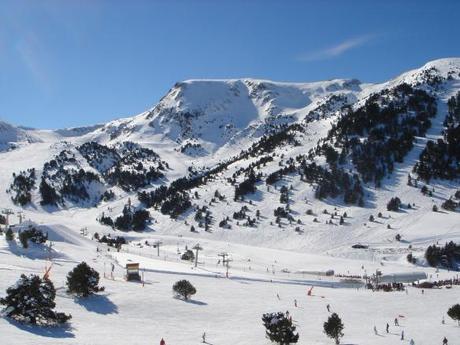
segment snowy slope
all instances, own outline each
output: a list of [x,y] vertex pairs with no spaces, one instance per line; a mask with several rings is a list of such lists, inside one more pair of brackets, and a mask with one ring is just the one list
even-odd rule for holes
[[[304,133],[296,133],[300,146],[279,146],[271,155],[275,158],[263,168],[263,173],[268,174],[279,168],[279,161],[285,162],[315,147],[318,140],[325,137],[337,114],[344,105],[359,106],[373,93],[405,83],[429,89],[436,95],[438,102],[438,114],[426,138],[419,138],[415,147],[389,178],[382,189],[376,190],[370,185],[367,192],[371,196],[367,209],[339,204],[334,200],[320,202],[314,198],[314,190],[300,181],[297,176],[289,177],[282,184],[292,184],[294,189],[292,206],[304,225],[305,236],[295,242],[295,248],[323,250],[330,245],[320,245],[331,235],[321,212],[324,208],[337,207],[343,212],[363,215],[354,220],[350,226],[355,235],[348,234],[343,240],[345,245],[356,239],[368,241],[376,237],[380,239],[394,237],[394,230],[382,229],[382,234],[374,229],[376,224],[364,224],[371,213],[385,210],[386,202],[395,195],[403,196],[403,203],[423,201],[425,210],[431,208],[433,201],[428,198],[420,198],[420,192],[406,185],[406,176],[410,172],[427,140],[439,138],[446,109],[446,100],[459,90],[460,58],[435,60],[416,70],[410,71],[390,81],[377,85],[363,84],[355,80],[336,80],[312,83],[283,83],[249,79],[235,80],[194,80],[177,83],[157,105],[150,110],[134,117],[114,121],[102,126],[70,130],[51,131],[19,130],[23,136],[33,138],[40,142],[31,146],[27,145],[0,155],[3,167],[1,177],[2,185],[9,186],[13,173],[33,167],[41,174],[44,162],[51,160],[65,148],[75,151],[74,147],[88,141],[96,141],[110,146],[128,140],[136,142],[157,152],[170,166],[162,183],[167,184],[177,178],[186,175],[189,167],[196,169],[211,167],[221,161],[238,155],[241,150],[248,147],[264,134],[270,133],[277,125],[285,123],[306,123]],[[223,232],[215,225],[216,236],[244,242],[252,238],[255,243],[264,243],[271,246],[291,247],[292,240],[276,227],[270,226],[268,218],[260,224],[267,229],[263,234],[252,234],[245,230],[228,233]],[[230,200],[233,196],[233,186],[226,180],[240,169],[248,166],[257,159],[250,158],[236,161],[211,184],[197,190],[202,197],[196,204],[201,207],[210,201],[215,190],[219,189]],[[279,193],[260,185],[259,190],[252,198],[262,214],[272,214],[274,205],[278,204]],[[212,211],[216,224],[224,216],[229,216],[242,207],[239,203],[230,202],[229,205],[216,205]],[[152,210],[154,218],[162,219],[160,231],[186,231],[187,226],[178,226],[177,222]],[[119,191],[114,205],[110,205],[114,215],[120,211],[126,199],[134,194]],[[458,186],[446,184],[439,181],[438,200],[448,198]],[[441,77],[448,79],[435,89],[426,86],[426,80]],[[312,224],[312,217],[304,214],[307,208],[314,209],[320,223]],[[403,217],[418,225],[417,213],[414,209]],[[16,208],[4,190],[0,190],[5,206]],[[38,190],[34,190],[34,208],[41,210],[38,200]],[[91,171],[87,163],[77,154],[80,165]],[[336,247],[341,245],[341,234],[332,241]],[[191,145],[182,153],[180,147],[186,143]],[[181,221],[187,219],[193,223],[193,212]],[[4,141],[19,138],[6,135]],[[345,96],[335,103],[334,96]],[[444,218],[452,217],[455,224],[456,214],[448,215]],[[13,127],[5,125],[11,134]],[[305,204],[305,199],[309,200],[310,206]],[[82,208],[81,212],[90,212]],[[318,114],[323,116],[311,117]]]
[[6,151],[10,149],[13,149],[19,145],[26,143],[31,143],[35,142],[39,140],[28,133],[28,131],[11,125],[5,122],[0,121],[0,151]]
[[349,96],[351,101],[355,100],[354,95],[362,89],[358,80],[335,80],[323,82],[301,84],[285,83],[248,79],[239,80],[191,80],[178,83],[164,96],[156,106],[149,111],[132,118],[123,119],[111,122],[94,133],[98,140],[121,140],[152,141],[168,139],[177,144],[183,144],[191,140],[201,145],[206,153],[212,153],[225,145],[236,145],[248,138],[256,139],[278,125],[292,123],[302,119],[313,108],[333,95]]
[[[155,249],[147,247],[129,246],[120,253],[109,252],[101,246],[102,252],[96,252],[96,243],[79,235],[74,222],[72,228],[52,223],[46,223],[53,243],[53,268],[50,276],[57,288],[57,309],[72,314],[71,327],[44,329],[22,325],[0,318],[2,344],[140,344],[158,343],[162,337],[170,344],[200,344],[203,331],[207,333],[207,341],[214,344],[255,344],[268,345],[260,319],[263,312],[290,310],[300,335],[299,344],[327,345],[332,343],[322,332],[322,324],[327,318],[326,304],[330,304],[333,311],[338,313],[345,324],[345,336],[342,342],[365,345],[384,345],[401,344],[400,333],[404,329],[407,344],[411,337],[420,345],[436,344],[445,336],[454,341],[459,328],[444,313],[458,296],[459,288],[426,291],[423,296],[418,289],[409,288],[408,293],[373,293],[369,290],[349,288],[338,279],[321,277],[295,272],[331,269],[342,274],[363,274],[362,265],[369,273],[378,268],[386,273],[412,270],[406,263],[387,263],[383,266],[368,260],[348,260],[239,245],[232,245],[224,242],[200,241],[205,250],[201,254],[199,268],[180,261],[176,250],[183,251],[185,245],[192,246],[196,241],[186,237],[166,237],[155,235],[143,238],[149,241],[160,239],[165,243],[158,258]],[[0,237],[0,291],[14,283],[20,273],[42,274],[48,262],[39,258],[40,248],[32,248],[23,255],[20,249],[16,250]],[[75,298],[65,293],[65,275],[83,259],[103,275],[104,271],[109,275],[110,264],[115,263],[114,280],[102,277],[101,282],[106,291],[88,299]],[[189,303],[174,298],[171,292],[172,283],[180,279],[189,279],[196,287],[198,292]],[[140,262],[144,272],[145,285],[123,281],[123,265],[127,262]],[[229,279],[224,278],[226,268],[216,264],[219,251],[231,252],[232,260]],[[443,270],[438,274],[432,269],[423,269],[435,279],[453,276]],[[307,297],[306,292],[312,285],[314,297]],[[393,326],[392,322],[395,317],[399,317],[400,326]],[[386,334],[383,327],[390,322],[390,333]],[[373,334],[373,326],[378,327],[379,337]],[[447,324],[441,325],[443,315]],[[296,299],[299,307],[293,306]]]
[[[445,314],[446,308],[458,300],[459,288],[426,291],[423,297],[419,290],[411,288],[408,293],[377,293],[351,288],[337,277],[327,278],[301,272],[333,270],[340,274],[371,274],[378,268],[384,273],[424,271],[433,279],[454,277],[454,273],[426,267],[423,256],[427,246],[452,240],[460,243],[460,213],[450,211],[432,212],[433,205],[439,206],[460,188],[458,181],[431,180],[432,196],[422,196],[419,187],[407,186],[407,179],[427,141],[440,138],[449,98],[460,91],[460,58],[435,60],[382,84],[364,84],[354,80],[336,80],[312,83],[286,83],[249,79],[227,80],[191,80],[178,83],[151,109],[137,116],[116,120],[104,125],[79,129],[54,131],[19,129],[4,123],[0,138],[2,143],[17,143],[14,149],[0,153],[0,198],[3,207],[24,211],[25,216],[48,231],[54,244],[52,278],[58,288],[57,308],[73,315],[71,329],[45,330],[19,325],[0,318],[0,336],[4,344],[155,344],[164,336],[168,344],[199,344],[203,330],[212,344],[267,344],[260,318],[263,312],[290,310],[301,334],[299,344],[330,344],[320,328],[327,317],[326,303],[341,315],[345,323],[344,343],[366,345],[400,344],[401,330],[418,345],[437,345],[445,335],[453,345],[459,329]],[[357,109],[376,93],[404,83],[425,90],[436,98],[437,112],[426,135],[417,137],[413,148],[384,180],[380,188],[365,184],[366,207],[347,205],[339,198],[315,199],[315,186],[301,181],[299,174],[288,174],[270,187],[264,182],[266,176],[317,146],[347,106]],[[175,220],[151,207],[152,222],[144,232],[119,232],[96,221],[102,214],[113,217],[120,215],[129,198],[134,206],[140,205],[135,190],[128,191],[111,186],[117,196],[112,200],[100,202],[94,207],[77,203],[54,207],[41,207],[38,187],[32,191],[32,203],[22,208],[14,204],[6,190],[12,181],[12,174],[33,167],[41,177],[44,165],[65,149],[74,153],[79,167],[99,175],[104,169],[86,160],[78,151],[78,146],[91,141],[118,149],[128,140],[152,150],[169,165],[162,178],[144,189],[151,190],[195,171],[200,172],[232,159],[230,164],[203,184],[190,190],[193,207]],[[29,251],[7,242],[0,236],[0,294],[18,278],[19,273],[42,273],[47,263],[42,247]],[[65,275],[83,259],[102,273],[116,263],[115,280],[102,279],[106,292],[87,301],[76,300],[65,293]],[[280,130],[280,125],[293,125],[301,127],[292,131],[297,143],[286,142],[270,151],[253,156],[242,154],[265,135]],[[234,201],[234,178],[237,184],[245,179],[244,170],[263,157],[271,157],[258,168],[263,177],[254,194],[247,194],[244,201]],[[188,303],[172,298],[171,287],[175,281],[186,278],[199,289],[193,301]],[[96,233],[124,236],[132,242],[116,254],[90,238]],[[280,227],[275,222],[274,209],[280,205],[280,188],[288,187],[294,223],[282,218]],[[145,272],[146,286],[123,281],[123,266],[129,261],[140,262]],[[198,269],[178,259],[186,246],[193,247],[197,242],[203,246]],[[212,216],[211,231],[205,231],[195,219],[196,209],[207,206]],[[244,205],[250,210],[246,213],[252,218],[260,211],[256,227],[244,226],[245,220],[231,219]],[[385,205],[393,196],[399,196],[406,206],[399,212],[388,212]],[[230,279],[225,279],[225,268],[217,262],[222,251],[231,253]],[[384,334],[383,327],[401,314],[401,325]],[[145,243],[163,241],[159,258],[155,249]],[[405,258],[409,252],[419,259],[419,265],[409,264]],[[228,215],[232,229],[218,227],[219,222]],[[305,290],[313,285],[316,297],[306,297]],[[352,249],[352,244],[368,244],[368,249]],[[342,226],[337,221],[346,211],[348,216]],[[213,200],[216,189],[226,200]],[[80,235],[81,228],[87,228],[88,236]],[[373,335],[374,324],[382,335]],[[299,301],[299,308],[293,306],[294,298]],[[402,236],[402,242],[395,239],[396,233]],[[189,232],[192,224],[198,232]],[[445,315],[446,326],[440,323]],[[10,221],[18,222],[15,214]]]
[[[441,125],[446,109],[446,100],[459,90],[460,58],[435,60],[416,70],[410,71],[390,81],[377,85],[363,84],[356,80],[338,80],[310,83],[284,83],[250,79],[232,80],[192,80],[178,83],[150,110],[134,117],[113,121],[105,125],[78,129],[51,131],[23,130],[4,124],[4,135],[0,136],[3,142],[23,142],[22,146],[15,150],[0,154],[2,164],[1,183],[5,186],[10,185],[12,173],[32,167],[41,175],[43,163],[52,159],[64,149],[75,151],[75,147],[91,140],[111,146],[129,140],[154,150],[170,167],[162,183],[167,184],[177,178],[186,175],[189,167],[196,169],[213,166],[217,163],[237,155],[263,135],[274,131],[279,124],[306,123],[304,133],[296,133],[299,146],[288,145],[277,148],[272,154],[275,159],[262,169],[265,175],[279,168],[279,162],[307,152],[321,139],[325,137],[341,108],[346,105],[359,106],[373,93],[405,83],[428,89],[435,94],[438,100],[438,114],[426,138],[419,138],[416,146],[388,181],[383,189],[374,191],[371,186],[368,192],[373,200],[368,205],[375,210],[383,210],[388,199],[395,195],[406,195],[409,203],[411,194],[416,201],[420,193],[407,187],[405,181],[427,139],[436,139],[441,133]],[[288,177],[295,188],[292,198],[302,221],[310,226],[316,241],[306,238],[295,245],[302,247],[314,247],[323,240],[315,229],[325,224],[311,224],[311,218],[304,215],[306,206],[301,206],[306,197],[312,204],[309,208],[325,209],[328,205],[314,199],[313,189],[298,181],[298,177]],[[201,201],[210,200],[214,191],[218,188],[231,200],[234,188],[225,180],[239,169],[247,166],[256,159],[249,158],[237,161],[212,184],[197,191],[204,196]],[[267,192],[264,185],[253,198],[262,213],[271,214],[279,192]],[[214,216],[217,223],[222,215],[230,215],[242,206],[237,203],[231,203],[221,210],[217,204]],[[362,224],[372,210],[337,205],[331,200],[333,206],[363,215]],[[450,187],[441,183],[439,189],[440,197],[445,198],[455,190],[455,185]],[[436,88],[425,86],[427,81],[438,77],[449,78]],[[0,190],[0,195],[6,206],[16,208],[4,190]],[[177,230],[176,221],[165,219],[165,233],[169,227]],[[130,194],[120,192],[117,198],[122,203]],[[37,199],[38,190],[34,190],[35,208],[41,209]],[[88,168],[88,164],[77,154],[80,165]],[[245,232],[234,236],[244,238],[248,236]],[[425,207],[431,207],[432,201],[427,199]],[[360,220],[351,227],[357,231]],[[153,213],[156,218],[167,218],[160,214]],[[27,145],[27,140],[37,142],[33,145]],[[225,233],[218,236],[233,236]],[[373,236],[376,232],[366,231]],[[279,233],[275,226],[274,233]]]

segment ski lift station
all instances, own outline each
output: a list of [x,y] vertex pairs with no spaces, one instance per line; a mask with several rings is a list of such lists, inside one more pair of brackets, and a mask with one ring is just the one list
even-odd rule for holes
[[380,275],[378,278],[378,282],[381,283],[411,283],[427,279],[427,274],[424,272],[404,272],[400,273],[396,273]]
[[139,271],[139,263],[127,263],[126,266],[126,280],[129,281],[140,281],[141,279],[141,277]]

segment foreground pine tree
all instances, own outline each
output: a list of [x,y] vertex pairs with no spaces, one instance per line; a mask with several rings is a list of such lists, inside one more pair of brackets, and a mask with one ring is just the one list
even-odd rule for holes
[[293,324],[291,319],[282,312],[276,313],[267,313],[262,315],[262,320],[266,329],[266,334],[267,338],[276,343],[282,345],[286,345],[298,342],[299,334],[295,332],[296,328]]
[[37,325],[46,326],[50,326],[64,323],[70,319],[71,315],[60,313],[54,311],[55,305],[54,301],[56,293],[53,283],[47,279],[43,279],[36,275],[21,275],[17,283],[7,289],[6,293],[6,297],[0,299],[0,304],[5,305],[4,311],[5,315],[17,321]]
[[82,262],[73,269],[67,276],[67,282],[68,292],[84,297],[86,297],[90,295],[104,290],[104,288],[98,286],[99,280],[99,273],[89,266],[84,262]]
[[173,286],[173,290],[176,294],[176,295],[180,296],[184,298],[184,300],[188,300],[190,297],[196,293],[196,289],[195,288],[189,281],[185,280],[181,280],[176,282]]
[[5,237],[7,241],[13,241],[15,239],[15,235],[11,228],[8,228],[8,229],[5,234]]
[[335,340],[335,343],[338,344],[340,343],[340,338],[344,336],[342,332],[344,328],[342,321],[339,316],[335,313],[333,313],[324,324],[324,331],[327,335],[329,337]]
[[23,247],[23,248],[27,249],[28,247],[28,238],[26,233],[24,232],[19,232],[18,236],[19,240],[21,243]]
[[36,229],[35,227],[29,226],[29,228],[25,230],[19,231],[18,236],[19,239],[23,247],[27,249],[29,246],[29,241],[30,241],[36,244],[41,244],[45,243],[48,239],[48,234],[44,234],[41,230]]
[[454,304],[447,312],[448,316],[454,320],[457,321],[459,326],[460,326],[460,304]]

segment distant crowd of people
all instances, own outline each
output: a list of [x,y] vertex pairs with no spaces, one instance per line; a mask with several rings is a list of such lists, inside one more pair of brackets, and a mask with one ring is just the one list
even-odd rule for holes
[[411,284],[415,287],[420,288],[437,288],[441,287],[446,286],[460,285],[460,279],[456,278],[451,278],[453,279],[440,280],[431,282],[427,282],[419,283],[417,284],[415,283]]
[[359,275],[342,274],[335,274],[335,277],[341,278],[358,279],[363,279],[363,277]]
[[367,288],[372,290],[373,291],[382,291],[386,292],[399,291],[404,291],[405,289],[405,287],[403,283],[390,283],[374,285],[369,283],[368,285],[367,283]]

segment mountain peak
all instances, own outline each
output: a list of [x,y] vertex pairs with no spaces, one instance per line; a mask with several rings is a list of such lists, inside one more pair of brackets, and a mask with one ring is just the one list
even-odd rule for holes
[[458,57],[452,57],[450,58],[442,58],[430,61],[421,67],[421,69],[428,69],[434,67],[441,70],[444,69],[450,69],[448,70],[456,69],[460,69],[460,58]]
[[460,58],[444,58],[440,59],[434,60],[428,62],[421,67],[407,72],[401,75],[398,79],[403,78],[408,80],[405,82],[421,82],[426,81],[427,77],[435,77],[459,79],[460,77]]
[[333,95],[339,95],[343,98],[362,91],[361,82],[355,79],[337,79],[324,81],[304,83],[282,82],[250,78],[239,79],[191,79],[176,83],[152,110],[145,117],[150,121],[149,125],[153,130],[154,134],[162,134],[179,143],[191,140],[199,140],[217,148],[242,138],[259,137],[271,128],[292,123],[304,118],[312,109],[328,99]]

